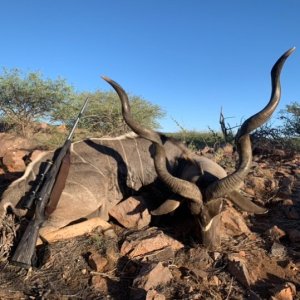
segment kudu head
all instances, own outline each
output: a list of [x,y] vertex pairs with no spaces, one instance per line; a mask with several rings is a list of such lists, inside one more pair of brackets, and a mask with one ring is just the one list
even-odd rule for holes
[[[202,235],[202,243],[207,247],[213,249],[219,246],[220,240],[219,232],[220,216],[223,202],[222,198],[226,196],[236,205],[247,211],[255,213],[264,213],[266,210],[257,206],[249,200],[246,200],[237,192],[250,169],[252,160],[252,151],[250,139],[250,133],[263,124],[271,117],[279,102],[281,93],[280,80],[280,74],[285,61],[296,48],[292,48],[283,54],[277,61],[273,67],[271,72],[272,88],[271,98],[267,105],[260,111],[244,121],[236,135],[235,140],[239,157],[239,163],[236,169],[233,173],[215,181],[204,187],[198,184],[198,180],[203,174],[200,166],[194,156],[187,156],[186,159],[198,169],[198,174],[194,174],[193,179],[187,180],[173,176],[167,169],[167,160],[164,146],[160,134],[150,129],[144,128],[132,118],[129,101],[126,93],[120,85],[107,77],[103,77],[116,91],[122,103],[122,113],[125,121],[130,128],[138,135],[152,142],[155,147],[156,153],[154,157],[154,163],[158,176],[169,188],[173,193],[178,195],[189,202],[191,214],[195,215],[201,227]],[[159,215],[168,213],[174,210],[181,204],[177,197],[176,200],[169,199],[162,204],[159,208],[152,212],[153,215]]]

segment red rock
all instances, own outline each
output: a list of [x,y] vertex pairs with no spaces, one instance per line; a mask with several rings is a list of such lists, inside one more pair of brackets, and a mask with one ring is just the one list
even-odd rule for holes
[[157,263],[159,264],[152,264],[144,265],[141,269],[139,275],[134,279],[133,284],[134,287],[143,289],[147,291],[161,285],[165,285],[171,281],[173,277],[170,271],[166,266],[165,268],[161,262]]
[[281,203],[285,206],[293,206],[294,205],[294,201],[291,199],[286,199]]
[[227,207],[226,210],[221,213],[221,224],[220,229],[221,227],[220,233],[222,238],[226,238],[243,234],[248,234],[252,233],[246,224],[244,219],[240,213],[232,207]]
[[30,152],[26,151],[18,150],[14,150],[12,151],[7,151],[3,157],[3,159],[2,161],[4,165],[9,172],[22,172],[24,171],[26,167],[24,159],[23,159],[25,155],[26,155]]
[[119,258],[119,254],[113,246],[108,246],[106,250],[106,256],[110,265],[115,265]]
[[142,258],[142,261],[147,261],[151,260],[156,261],[168,261],[174,259],[175,255],[175,251],[169,246],[163,249],[156,250],[152,252],[147,254],[146,256]]
[[108,292],[108,284],[106,279],[99,275],[94,275],[91,280],[91,283],[94,288],[102,292],[103,294],[107,294]]
[[281,244],[277,242],[274,242],[272,246],[270,251],[272,256],[279,257],[281,258],[286,256],[287,252],[286,248]]
[[275,289],[274,294],[272,297],[272,299],[277,300],[293,300],[293,298],[296,294],[296,288],[294,284],[290,283],[286,283],[285,285],[279,286]]
[[108,262],[106,258],[102,256],[98,253],[95,252],[91,254],[88,259],[89,266],[94,270],[98,272],[103,272]]
[[[200,247],[195,247],[197,248],[192,248],[188,250],[187,254],[187,258],[188,256],[190,262],[197,262],[195,268],[196,269],[206,270],[209,268],[210,268],[214,261],[207,249]],[[194,271],[194,267],[193,266],[189,267]],[[197,271],[194,272],[197,273]]]
[[17,150],[21,149],[24,150],[24,149],[28,150],[32,149],[32,141],[28,139],[17,136],[10,134],[0,133],[0,157],[4,157],[5,153],[9,151]]
[[267,232],[267,233],[271,238],[273,240],[278,240],[286,235],[286,232],[279,228],[278,226],[274,225],[274,226],[270,228]]
[[165,235],[161,230],[156,232],[140,239],[142,240],[136,239],[138,240],[125,240],[121,247],[120,251],[121,255],[126,255],[132,258],[145,255],[153,252],[157,250],[161,250],[165,248],[170,247],[175,251],[180,249],[184,247],[183,244],[170,237]]
[[253,188],[247,187],[246,186],[243,190],[244,192],[252,196],[255,196],[255,192]]
[[215,286],[219,286],[221,284],[221,280],[215,275],[210,278],[208,284],[209,282],[209,285]]
[[258,272],[256,272],[251,266],[251,272],[249,272],[249,267],[248,267],[245,259],[236,254],[229,254],[228,257],[228,270],[232,276],[234,276],[236,279],[238,281],[243,285],[246,287],[250,287],[252,285],[256,282],[258,278],[257,277]]
[[142,197],[129,197],[112,208],[108,213],[114,218],[122,225],[127,228],[135,228],[140,229],[148,225],[151,220],[151,216],[148,210]]

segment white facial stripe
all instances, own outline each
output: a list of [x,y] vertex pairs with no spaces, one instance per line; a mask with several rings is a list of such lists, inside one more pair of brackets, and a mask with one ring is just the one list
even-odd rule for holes
[[145,182],[144,171],[143,164],[139,149],[137,142],[136,138],[135,140],[134,138],[135,142],[136,148],[138,155],[140,163],[141,171],[142,181],[144,185]]
[[139,136],[133,132],[128,132],[130,133],[127,133],[123,135],[116,137],[109,137],[93,138],[88,138],[91,140],[106,140],[113,141],[118,140],[133,139]]
[[213,217],[208,224],[209,225],[207,225],[204,227],[202,227],[202,231],[206,232],[210,229],[214,219]]
[[125,149],[123,145],[122,140],[118,140],[121,146],[124,156],[125,163],[127,168],[129,180],[130,180],[131,188],[134,188],[134,184],[131,172],[130,171],[129,165]]
[[[104,137],[96,138],[90,137],[86,138],[89,140],[96,141],[113,141],[129,139],[134,139],[138,137],[138,135],[133,132],[130,132],[123,135],[116,137]],[[72,143],[73,144],[75,144],[83,142],[85,140],[81,140],[77,141]]]

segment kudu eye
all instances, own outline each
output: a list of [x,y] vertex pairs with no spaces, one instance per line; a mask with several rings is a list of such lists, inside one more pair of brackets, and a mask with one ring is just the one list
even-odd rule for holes
[[195,183],[197,185],[197,187],[200,182],[200,175],[195,175],[197,176],[193,176],[191,179],[191,182]]

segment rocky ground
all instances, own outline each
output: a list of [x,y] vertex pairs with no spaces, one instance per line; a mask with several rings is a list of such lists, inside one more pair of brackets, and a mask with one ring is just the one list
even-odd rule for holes
[[[10,258],[20,237],[20,228],[25,228],[27,220],[17,219],[10,213],[6,216],[0,232],[0,299],[182,299],[276,299],[281,300],[300,299],[300,156],[295,155],[288,157],[281,155],[256,156],[250,173],[242,190],[257,203],[269,208],[267,215],[255,216],[239,212],[228,203],[222,215],[222,246],[216,251],[208,251],[199,244],[199,232],[196,222],[183,210],[172,216],[154,218],[150,224],[143,227],[148,221],[147,215],[140,214],[121,226],[125,212],[120,207],[113,226],[116,236],[105,236],[99,229],[88,235],[37,247],[38,268],[25,270],[10,264]],[[216,151],[205,151],[204,155],[208,155],[227,168],[229,172],[234,169],[235,157],[229,147]],[[2,188],[13,178],[20,175],[21,169],[13,173],[11,165],[2,167]],[[11,154],[11,162],[17,161],[18,153]],[[134,207],[136,199],[128,199]]]

